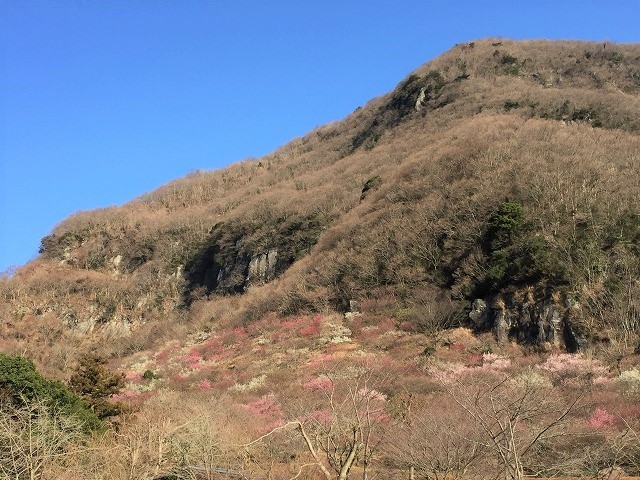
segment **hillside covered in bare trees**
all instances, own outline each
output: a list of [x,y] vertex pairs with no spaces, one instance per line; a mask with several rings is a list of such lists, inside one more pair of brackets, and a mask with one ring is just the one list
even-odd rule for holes
[[[61,443],[73,453],[62,455],[44,441],[42,464],[31,478],[220,478],[244,475],[248,478],[461,478],[592,475],[613,470],[640,475],[640,155],[640,45],[488,39],[459,45],[409,74],[392,92],[370,101],[343,120],[320,127],[260,159],[248,159],[217,171],[197,171],[123,205],[72,215],[43,240],[39,257],[0,281],[0,350],[32,360],[44,375],[62,380],[95,408],[110,399],[117,407],[89,437],[50,420],[47,430],[78,435]],[[32,428],[33,410],[48,419],[57,406],[39,398],[21,406],[0,372],[0,399],[21,412],[0,421],[0,429]],[[79,376],[88,370],[111,386],[108,394],[79,388]],[[1,443],[0,472],[10,471],[19,449]],[[114,378],[100,370],[104,365],[123,374]]]

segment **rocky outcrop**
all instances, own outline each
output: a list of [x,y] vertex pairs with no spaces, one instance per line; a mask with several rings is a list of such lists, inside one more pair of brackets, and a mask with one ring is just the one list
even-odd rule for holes
[[221,250],[217,244],[207,249],[198,259],[198,264],[190,265],[187,272],[187,279],[191,284],[190,290],[199,286],[205,288],[205,293],[230,294],[242,293],[248,286],[266,283],[275,278],[288,268],[294,259],[290,257],[279,255],[278,249],[272,248],[260,253],[253,253],[244,249],[241,240],[231,246],[229,251]]
[[576,351],[587,346],[588,340],[580,331],[580,306],[569,299],[563,298],[558,294],[547,295],[537,299],[532,292],[519,292],[511,294],[501,294],[485,299],[474,299],[469,317],[473,325],[477,331],[492,331],[500,344],[512,339],[518,343],[538,346],[542,348],[557,347],[564,347],[568,351]]
[[195,286],[204,287],[206,293],[230,294],[241,293],[250,285],[264,284],[278,276],[290,265],[291,261],[284,258],[278,258],[278,249],[271,249],[257,254],[240,249],[234,252],[234,255],[229,255],[215,247],[209,249],[199,258],[199,262],[196,267],[189,270],[187,279]]
[[280,275],[298,259],[307,254],[316,241],[323,227],[315,216],[298,216],[290,215],[273,224],[265,223],[261,225],[236,223],[230,224],[219,223],[212,227],[210,236],[185,265],[184,269],[185,287],[184,295],[187,302],[192,294],[239,294],[244,292],[248,286],[267,283]]
[[277,273],[276,266],[277,268],[278,253],[278,249],[271,249],[266,252],[253,256],[250,261],[248,267],[247,283],[252,284],[262,284],[267,282],[274,278]]

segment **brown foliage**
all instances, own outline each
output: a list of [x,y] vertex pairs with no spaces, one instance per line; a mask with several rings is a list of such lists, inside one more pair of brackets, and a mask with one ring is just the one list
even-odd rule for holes
[[[0,280],[0,311],[4,338],[9,348],[43,360],[48,357],[33,338],[55,339],[52,369],[63,370],[75,352],[97,347],[100,353],[123,355],[142,350],[188,327],[217,322],[251,323],[269,313],[292,314],[301,311],[345,310],[352,299],[365,300],[386,294],[426,325],[436,318],[448,324],[450,305],[463,306],[491,282],[495,260],[485,244],[488,220],[503,201],[522,204],[527,227],[509,260],[536,260],[544,267],[536,277],[521,275],[519,281],[579,297],[588,312],[591,332],[606,326],[631,347],[637,341],[638,325],[638,213],[640,178],[636,165],[640,153],[639,46],[576,42],[485,40],[459,45],[415,71],[392,92],[373,100],[341,121],[319,128],[260,159],[249,159],[214,172],[196,172],[122,206],[77,214],[63,221],[43,243],[42,257],[17,271],[12,278]],[[187,282],[189,265],[211,252],[240,266],[275,247],[294,262],[280,277],[263,286],[239,283],[243,298],[218,297],[197,282]],[[419,294],[425,287],[436,306],[421,308]],[[204,313],[192,306],[208,300]]]

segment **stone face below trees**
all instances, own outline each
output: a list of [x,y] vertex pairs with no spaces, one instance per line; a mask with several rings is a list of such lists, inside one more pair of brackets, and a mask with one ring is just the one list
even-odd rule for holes
[[541,347],[555,346],[559,347],[564,346],[567,351],[574,352],[588,345],[588,339],[581,331],[580,327],[581,309],[579,304],[556,294],[549,295],[536,299],[531,292],[522,293],[518,292],[511,294],[501,294],[485,299],[474,299],[469,317],[476,330],[492,330],[499,342],[503,343],[511,339],[523,344],[535,345]]

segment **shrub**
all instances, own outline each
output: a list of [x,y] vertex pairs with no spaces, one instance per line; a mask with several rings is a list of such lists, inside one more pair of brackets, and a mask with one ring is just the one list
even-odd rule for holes
[[521,64],[517,57],[507,54],[503,54],[500,60],[500,63],[503,68],[505,73],[509,75],[519,75],[520,73]]
[[507,201],[504,201],[498,208],[489,218],[489,226],[487,232],[487,238],[491,249],[498,249],[513,241],[515,237],[521,230],[524,224],[524,209],[521,204]]
[[592,413],[587,422],[589,426],[595,429],[601,429],[610,428],[614,426],[616,417],[603,408],[597,407]]
[[512,100],[508,99],[507,101],[506,99],[503,105],[506,112],[510,111],[510,110],[518,108],[520,105],[521,104],[517,101]]
[[518,61],[517,57],[512,56],[508,54],[504,54],[501,59],[501,63],[504,65],[512,65],[517,63]]
[[37,480],[51,478],[59,478],[50,471],[67,458],[69,454],[83,450],[83,436],[82,425],[77,418],[61,414],[57,409],[48,407],[39,400],[28,405],[4,405],[0,411],[0,476],[4,478]]
[[82,397],[86,402],[90,404],[92,409],[100,419],[106,419],[113,416],[119,415],[122,411],[122,406],[109,400],[111,396],[119,393],[125,384],[124,375],[114,373],[105,367],[107,360],[101,356],[95,355],[87,355],[81,358],[75,373],[71,377],[69,384],[73,391]]
[[[525,221],[524,206],[518,203],[505,201],[489,217],[482,241],[483,254],[476,259],[478,265],[477,272],[468,282],[473,282],[466,294],[477,297],[495,293],[509,286],[517,286],[527,284],[540,284],[556,287],[569,284],[575,272],[570,272],[566,256],[562,258],[561,251],[539,232],[531,228],[534,223]],[[454,273],[454,277],[462,278],[467,272],[459,271]]]
[[86,430],[102,430],[104,426],[98,417],[86,402],[60,382],[49,380],[38,373],[33,363],[23,357],[14,357],[0,353],[0,400],[16,407],[27,407],[32,404],[41,402],[47,408],[58,415],[74,417],[81,423]]

